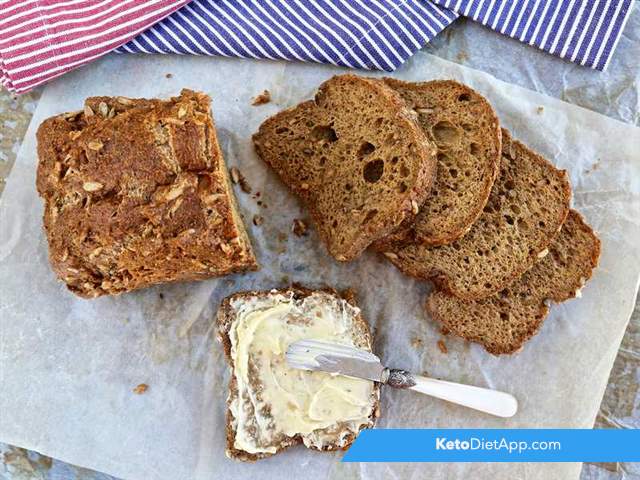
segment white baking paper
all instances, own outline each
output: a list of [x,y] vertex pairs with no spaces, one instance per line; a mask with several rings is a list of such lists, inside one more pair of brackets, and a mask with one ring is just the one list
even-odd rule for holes
[[[290,233],[293,218],[306,218],[305,211],[256,157],[249,138],[266,117],[311,96],[319,82],[343,70],[327,66],[196,57],[110,56],[54,82],[45,90],[0,204],[0,440],[127,479],[177,479],[376,478],[577,479],[581,464],[341,464],[339,454],[311,452],[299,447],[254,464],[241,464],[224,457],[225,403],[228,375],[221,348],[215,338],[214,315],[222,297],[244,289],[271,289],[294,281],[313,286],[355,287],[363,311],[375,334],[375,350],[388,365],[444,378],[513,392],[520,400],[520,411],[512,420],[497,419],[411,392],[383,390],[381,427],[592,427],[636,295],[640,273],[640,129],[500,81],[488,75],[420,52],[394,76],[405,79],[455,78],[470,84],[488,97],[511,133],[571,173],[575,206],[597,230],[603,243],[602,263],[580,298],[555,307],[540,333],[518,355],[496,358],[477,346],[447,337],[448,355],[438,350],[439,328],[422,309],[428,285],[402,276],[395,268],[370,252],[351,264],[339,264],[327,256],[314,233],[301,239]],[[42,207],[35,190],[36,145],[35,130],[44,117],[81,108],[84,97],[95,95],[162,97],[178,94],[182,86],[210,93],[220,141],[229,166],[238,166],[267,207],[239,190],[237,196],[262,269],[255,273],[202,282],[161,286],[114,298],[79,300],[55,279],[47,263],[47,250],[41,224]],[[266,89],[272,93],[272,103],[253,108],[250,98]],[[131,390],[141,382],[150,385],[146,394],[136,395]],[[265,218],[258,228],[250,222],[255,213]]]

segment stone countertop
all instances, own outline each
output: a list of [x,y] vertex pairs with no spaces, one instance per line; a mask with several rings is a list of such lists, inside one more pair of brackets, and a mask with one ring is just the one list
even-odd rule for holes
[[[424,50],[450,60],[486,71],[501,79],[574,103],[631,124],[640,125],[640,67],[636,64],[640,54],[640,9],[636,8],[632,14],[615,57],[608,71],[600,74],[578,67],[497,35],[475,24],[463,20],[450,27]],[[640,301],[639,297],[613,367],[596,422],[596,428],[640,428],[640,396],[639,392],[640,364]],[[110,476],[78,467],[19,448],[0,443],[0,479],[15,480],[68,480],[115,480]],[[4,186],[40,96],[41,88],[16,98],[4,90],[0,90],[0,201]],[[640,465],[631,463],[608,463],[604,464],[584,464],[581,480],[640,478]],[[531,68],[554,70],[553,77],[541,75]],[[529,61],[515,64],[510,60],[527,54]],[[496,57],[494,48],[487,48],[493,41],[502,54]]]

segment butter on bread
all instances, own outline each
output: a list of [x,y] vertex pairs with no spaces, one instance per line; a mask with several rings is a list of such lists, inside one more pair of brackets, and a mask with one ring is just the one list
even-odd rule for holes
[[371,351],[372,341],[368,326],[350,296],[341,297],[337,292],[330,290],[309,290],[298,286],[287,289],[262,292],[241,292],[225,298],[218,312],[218,336],[224,347],[225,354],[231,370],[227,403],[227,456],[238,460],[253,461],[273,455],[290,446],[301,443],[309,448],[324,451],[346,449],[355,439],[362,429],[372,427],[378,414],[379,398],[379,385],[370,381],[318,372],[291,369],[286,365],[285,353],[289,345],[298,340],[309,338],[329,340]]
[[200,279],[258,268],[228,180],[226,166],[217,138],[208,95],[184,89],[180,96],[165,100],[132,99],[121,97],[93,97],[86,100],[83,111],[55,116],[44,121],[37,132],[39,162],[37,176],[37,189],[45,204],[43,220],[49,246],[49,259],[55,273],[76,294],[88,298],[125,292],[163,282]]

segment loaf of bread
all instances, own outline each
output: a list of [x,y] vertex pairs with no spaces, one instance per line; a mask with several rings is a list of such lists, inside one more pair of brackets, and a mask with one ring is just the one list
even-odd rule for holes
[[199,279],[256,269],[257,264],[231,191],[224,160],[218,144],[208,95],[185,90],[179,96],[166,101],[101,97],[88,98],[83,111],[51,117],[42,123],[37,132],[39,164],[37,174],[37,189],[44,202],[44,225],[49,246],[49,258],[54,271],[75,294],[88,298],[125,292],[162,282]]
[[394,242],[412,241],[428,245],[440,245],[450,243],[463,236],[482,213],[499,170],[501,151],[501,131],[496,114],[487,100],[477,92],[467,86],[452,80],[440,80],[414,83],[385,78],[385,83],[399,93],[409,108],[417,112],[419,123],[428,138],[436,144],[438,150],[437,161],[437,175],[431,194],[424,203],[415,219],[405,221],[398,230],[377,242],[375,248],[380,250]]
[[385,249],[385,256],[404,273],[425,280],[433,280],[438,287],[462,299],[473,300],[485,298],[506,288],[532,266],[545,251],[562,226],[568,214],[571,192],[566,172],[557,169],[545,159],[521,143],[512,139],[507,131],[502,131],[502,156],[500,172],[483,212],[466,235],[450,244],[434,247],[427,246],[419,242],[399,243]]
[[382,82],[352,75],[335,76],[321,85],[315,99],[279,113],[265,121],[253,138],[257,154],[276,172],[291,191],[301,198],[308,208],[319,235],[331,255],[339,261],[353,260],[373,242],[391,233],[405,220],[413,219],[429,193],[436,171],[436,149],[418,125],[413,110],[408,109],[398,94]]
[[223,301],[218,312],[218,337],[222,344],[231,371],[227,404],[227,456],[238,460],[253,461],[273,455],[292,445],[302,444],[311,449],[326,451],[348,448],[362,429],[372,427],[379,412],[379,384],[371,381],[342,376],[336,376],[323,372],[298,370],[288,367],[284,354],[291,343],[308,338],[331,341],[371,351],[372,341],[368,326],[349,291],[342,296],[332,290],[310,290],[299,286],[283,290],[236,293]]
[[600,241],[578,212],[572,210],[558,235],[548,249],[548,253],[518,280],[504,290],[486,299],[474,301],[462,300],[442,291],[432,291],[427,302],[427,309],[433,318],[441,322],[446,331],[470,341],[479,343],[492,354],[509,354],[520,350],[526,341],[539,331],[549,310],[549,302],[561,302],[577,296],[597,265],[600,252]]

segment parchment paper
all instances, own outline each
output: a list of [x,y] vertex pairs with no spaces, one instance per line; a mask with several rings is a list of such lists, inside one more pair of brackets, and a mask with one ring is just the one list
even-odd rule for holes
[[[268,289],[295,281],[311,285],[355,286],[360,304],[375,333],[375,350],[387,364],[452,380],[508,390],[520,399],[520,413],[511,420],[496,419],[410,392],[383,391],[381,427],[592,427],[615,354],[632,309],[640,275],[640,129],[497,80],[487,75],[420,52],[395,77],[407,79],[456,78],[472,85],[491,99],[504,125],[519,138],[571,173],[575,205],[599,233],[603,243],[601,265],[580,298],[554,308],[543,329],[517,356],[496,358],[455,338],[447,338],[448,355],[438,350],[439,328],[422,309],[429,285],[411,280],[370,252],[348,265],[337,264],[328,257],[313,232],[303,239],[290,234],[292,219],[306,217],[303,209],[256,157],[249,138],[264,118],[311,95],[320,82],[342,70],[325,66],[186,57],[112,56],[54,82],[43,95],[0,204],[0,440],[127,479],[318,478],[578,478],[580,464],[340,464],[340,454],[321,454],[297,448],[251,466],[224,458],[224,420],[227,374],[221,348],[214,338],[214,315],[220,299],[235,291],[252,288]],[[83,98],[91,95],[166,96],[177,94],[182,86],[202,90],[213,95],[218,134],[229,166],[238,166],[268,207],[259,207],[253,197],[238,191],[237,196],[263,270],[256,273],[194,283],[162,286],[118,297],[84,301],[73,296],[55,279],[48,266],[45,240],[41,228],[41,204],[35,192],[35,128],[47,116],[81,107]],[[250,98],[265,89],[272,91],[273,103],[252,108]],[[139,382],[150,385],[144,396],[131,393]],[[254,213],[265,217],[260,228],[250,223]]]

